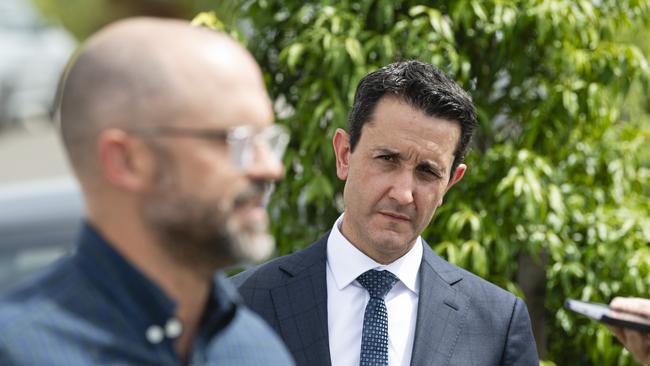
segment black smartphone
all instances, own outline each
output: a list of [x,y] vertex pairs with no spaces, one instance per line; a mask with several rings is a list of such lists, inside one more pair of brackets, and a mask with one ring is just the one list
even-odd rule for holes
[[643,317],[635,314],[616,311],[609,308],[606,304],[586,302],[572,299],[567,299],[564,305],[567,309],[583,315],[606,324],[628,328],[646,333],[650,333],[650,318]]

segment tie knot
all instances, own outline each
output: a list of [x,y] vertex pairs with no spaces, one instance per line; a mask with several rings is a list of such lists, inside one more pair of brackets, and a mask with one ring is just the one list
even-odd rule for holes
[[383,299],[392,288],[398,280],[398,279],[395,275],[388,271],[369,270],[357,277],[357,280],[369,293],[371,297],[376,298]]

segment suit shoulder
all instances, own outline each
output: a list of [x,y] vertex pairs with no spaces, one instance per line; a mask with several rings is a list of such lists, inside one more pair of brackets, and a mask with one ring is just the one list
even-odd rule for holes
[[465,314],[465,321],[464,334],[470,338],[480,333],[480,347],[476,342],[474,348],[486,347],[491,344],[490,348],[504,351],[495,356],[502,360],[497,364],[510,365],[538,365],[538,361],[536,348],[526,304],[520,298],[500,287],[466,270],[453,265],[431,252],[427,254],[428,262],[442,279],[455,291],[455,295],[461,297],[460,302],[464,304]]
[[455,289],[471,299],[473,303],[498,304],[514,306],[517,300],[522,301],[518,297],[493,283],[469,271],[450,263],[431,251],[427,257],[429,263],[432,267],[446,282],[451,284]]
[[514,301],[518,298],[515,295],[501,287],[465,269],[459,268],[460,271],[464,274],[464,278],[461,284],[462,285],[472,291],[477,291],[483,296],[491,298],[501,299],[505,301]]
[[231,278],[231,282],[236,286],[243,301],[248,307],[268,322],[272,326],[277,329],[275,317],[275,311],[272,299],[272,290],[276,287],[284,283],[290,275],[281,268],[291,264],[299,256],[299,252],[278,258],[254,268],[252,268]]
[[282,271],[280,269],[283,265],[293,263],[300,252],[296,252],[285,256],[279,257],[265,263],[246,270],[234,276],[230,277],[231,282],[239,289],[249,287],[253,287],[257,288],[262,287],[268,287],[275,283],[279,277],[283,277]]
[[273,287],[286,278],[306,269],[325,262],[326,258],[326,249],[329,232],[327,232],[318,240],[307,247],[294,253],[284,256],[276,258],[266,263],[250,269],[231,277],[231,281],[240,291],[247,288],[260,289]]

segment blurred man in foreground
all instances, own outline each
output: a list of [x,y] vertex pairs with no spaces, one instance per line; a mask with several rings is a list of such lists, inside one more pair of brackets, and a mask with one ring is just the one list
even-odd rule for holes
[[449,189],[461,180],[466,170],[463,160],[476,122],[476,113],[469,95],[452,80],[431,65],[416,61],[405,61],[388,65],[365,76],[358,86],[349,119],[349,131],[337,130],[333,138],[337,176],[345,182],[344,194],[345,212],[332,226],[332,230],[306,249],[233,277],[247,304],[265,318],[281,335],[299,365],[371,366],[388,365],[457,365],[461,366],[538,365],[537,354],[526,307],[522,300],[490,283],[447,262],[438,256],[420,236]]
[[[609,326],[612,332],[632,354],[636,361],[645,365],[650,364],[650,333],[644,333],[628,328]],[[611,302],[609,306],[612,310],[639,315],[650,319],[650,300],[641,298],[632,298],[616,297]]]
[[271,183],[283,175],[281,159],[288,137],[285,130],[273,124],[273,113],[260,70],[250,54],[227,36],[180,21],[139,18],[114,23],[91,38],[83,47],[65,75],[60,105],[61,133],[70,161],[80,183],[87,207],[87,220],[80,234],[77,252],[0,300],[0,365],[86,365],[109,364],[151,365],[292,365],[291,357],[269,327],[239,303],[234,291],[216,271],[235,264],[263,259],[274,249],[268,231],[265,204]]

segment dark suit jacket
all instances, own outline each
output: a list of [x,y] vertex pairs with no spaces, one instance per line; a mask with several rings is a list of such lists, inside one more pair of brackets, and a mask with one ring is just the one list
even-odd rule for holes
[[[411,366],[428,365],[488,366],[499,365],[539,366],[538,358],[527,308],[521,299],[473,274],[450,264],[437,255],[425,244],[419,273],[421,282],[414,343]],[[327,233],[308,248],[249,270],[232,278],[248,306],[263,317],[280,334],[299,366],[331,365],[328,336],[326,267]]]

